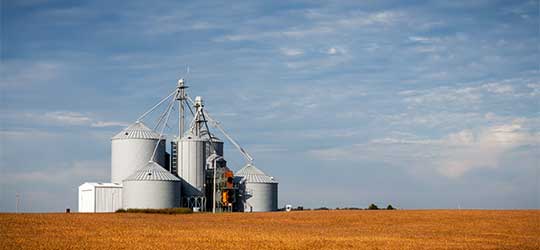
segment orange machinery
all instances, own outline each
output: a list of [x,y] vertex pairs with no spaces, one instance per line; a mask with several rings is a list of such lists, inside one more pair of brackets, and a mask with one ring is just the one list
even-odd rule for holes
[[224,179],[226,180],[225,187],[222,191],[222,197],[221,201],[224,206],[231,206],[234,201],[234,192],[233,185],[234,175],[232,171],[228,170],[224,172]]

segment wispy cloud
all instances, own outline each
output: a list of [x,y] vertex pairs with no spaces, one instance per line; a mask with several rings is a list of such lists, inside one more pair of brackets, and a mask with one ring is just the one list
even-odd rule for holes
[[99,121],[91,123],[92,128],[93,127],[125,127],[129,125],[129,123],[125,122],[107,121]]
[[527,87],[531,89],[532,91],[528,94],[531,96],[540,96],[540,83],[529,83],[531,84],[527,84]]
[[[90,181],[106,182],[109,177],[109,172],[107,171],[107,167],[111,163],[103,161],[76,161],[67,167],[45,168],[22,172],[9,171],[4,173],[4,179],[3,184],[26,183],[24,184],[35,183],[46,184],[67,182],[71,179],[76,179],[85,178]],[[65,163],[61,163],[60,166],[66,165]]]
[[490,83],[482,85],[482,88],[489,92],[497,94],[507,94],[515,92],[513,86],[507,84],[495,83]]
[[153,18],[147,20],[147,22],[142,25],[147,27],[144,30],[144,32],[149,35],[172,34],[184,31],[192,32],[203,31],[219,28],[219,25],[207,22],[194,22],[184,15],[172,15],[168,16],[157,16]]
[[64,64],[59,62],[49,61],[28,62],[19,60],[15,61],[10,61],[2,60],[0,70],[2,77],[0,77],[0,87],[5,89],[10,88],[15,88],[28,90],[38,87],[45,87],[48,82],[66,74],[66,68]]
[[327,58],[320,57],[303,60],[295,61],[290,61],[285,63],[286,67],[291,69],[298,70],[304,70],[313,71],[326,69],[333,68],[346,63],[352,59],[347,56],[335,56]]
[[342,32],[349,29],[356,29],[360,27],[373,26],[379,26],[392,25],[397,23],[406,15],[402,12],[388,11],[380,11],[382,12],[368,13],[350,13],[347,17],[337,18],[335,16],[326,14],[316,15],[308,12],[307,17],[311,20],[311,25],[301,25],[290,28],[277,30],[273,30],[261,32],[247,32],[236,34],[231,34],[215,38],[214,41],[219,42],[230,41],[234,42],[241,41],[268,39],[304,38]]
[[90,123],[92,119],[91,118],[80,113],[74,112],[58,111],[54,111],[56,112],[48,112],[43,115],[37,116],[38,119],[41,119],[47,122],[58,123],[58,124],[67,125],[79,125],[88,124]]
[[418,90],[404,91],[399,93],[403,96],[405,96],[404,101],[408,103],[415,104],[423,104],[437,102],[463,102],[468,103],[481,101],[482,93],[478,92],[477,88],[469,87],[462,88],[442,87],[437,88],[428,90]]
[[304,51],[300,49],[288,48],[281,48],[280,51],[283,55],[288,56],[298,56],[304,54]]
[[250,149],[249,150],[250,152],[255,153],[261,154],[266,153],[274,153],[285,152],[288,150],[285,145],[265,144],[251,144],[249,145],[248,145]]
[[287,30],[270,31],[241,34],[235,34],[227,35],[220,37],[214,39],[214,41],[219,42],[229,41],[233,42],[242,41],[254,41],[264,39],[277,39],[298,38],[302,38],[310,36],[319,35],[327,33],[332,33],[333,31],[332,29],[325,27],[316,27],[312,28],[294,28]]
[[498,95],[507,95],[515,97],[526,95],[527,91],[522,89],[520,93],[516,93],[515,85],[517,81],[523,86],[525,81],[519,79],[508,80],[497,82],[492,82],[476,84],[472,84],[467,86],[461,86],[457,87],[451,86],[445,86],[424,90],[408,90],[399,92],[399,95],[404,96],[404,101],[411,104],[445,103],[462,104],[478,103],[483,101],[484,97],[488,97],[489,94]]
[[330,55],[343,54],[347,53],[346,52],[346,50],[342,48],[338,47],[331,47],[327,49],[326,53]]
[[18,140],[30,140],[38,138],[40,139],[51,140],[55,140],[58,135],[54,133],[46,131],[43,131],[35,129],[21,129],[13,130],[15,129],[11,129],[9,130],[0,130],[0,136],[2,140],[6,140],[6,138],[14,138]]
[[[365,144],[358,144],[351,147],[341,147],[326,149],[312,150],[310,154],[322,160],[361,160],[382,161],[395,165],[399,162],[407,162],[406,166],[412,169],[429,169],[434,170],[444,176],[451,178],[457,178],[474,169],[483,168],[499,168],[499,161],[504,154],[516,148],[523,146],[529,146],[536,147],[540,146],[540,133],[533,130],[533,128],[525,127],[526,121],[522,119],[515,119],[513,123],[481,128],[476,130],[467,129],[452,133],[438,139],[420,138],[415,137],[395,138],[389,137],[378,139],[374,139]],[[535,149],[530,149],[528,154],[535,154]]]
[[336,22],[330,22],[329,24],[345,27],[350,27],[367,26],[380,24],[383,25],[389,25],[394,24],[405,18],[406,14],[404,12],[394,11],[380,11],[382,12],[370,13],[368,14],[364,13],[360,13],[350,17],[338,19]]
[[440,41],[440,39],[436,38],[427,37],[419,36],[409,36],[408,38],[410,41],[422,43],[432,43],[438,41]]
[[0,117],[8,118],[12,121],[17,121],[21,123],[28,123],[28,122],[45,124],[63,126],[80,126],[103,127],[123,127],[128,125],[128,122],[114,121],[106,121],[100,120],[93,115],[70,111],[53,111],[49,112],[46,112],[42,114],[36,113],[24,113],[4,112],[0,114]]

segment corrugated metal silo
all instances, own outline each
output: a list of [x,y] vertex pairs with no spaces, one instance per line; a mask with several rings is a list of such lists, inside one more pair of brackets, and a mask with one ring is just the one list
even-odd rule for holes
[[224,142],[219,138],[214,135],[211,136],[212,144],[209,141],[208,143],[209,138],[208,134],[205,134],[201,137],[207,140],[206,145],[206,159],[211,155],[215,153],[216,154],[220,156],[224,156],[223,148],[224,146]]
[[158,141],[160,142],[155,156],[154,161],[163,166],[165,165],[165,140],[161,139],[160,138],[159,134],[149,128],[141,122],[136,122],[125,129],[116,135],[111,140],[111,182],[115,183],[119,183],[149,162]]
[[273,177],[269,176],[251,164],[247,164],[246,166],[239,170],[235,176],[244,178],[246,192],[244,204],[244,212],[259,212],[276,211],[278,208],[278,182]]
[[123,181],[123,208],[167,208],[180,207],[181,203],[181,180],[177,177],[167,171],[161,166],[154,162],[149,162],[147,165],[137,171]]
[[206,155],[206,143],[204,139],[198,136],[189,135],[181,139],[178,144],[178,160],[179,164],[178,171],[178,175],[185,181],[184,194],[188,196],[200,196],[204,194]]

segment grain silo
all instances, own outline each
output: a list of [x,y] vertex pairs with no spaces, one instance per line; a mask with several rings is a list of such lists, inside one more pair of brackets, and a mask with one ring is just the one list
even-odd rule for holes
[[[206,140],[205,145],[206,155],[205,159],[206,159],[211,155],[215,153],[216,154],[220,156],[224,156],[223,147],[224,149],[224,142],[219,138],[213,134],[208,135],[208,132],[205,130],[201,132],[201,137],[205,139]],[[213,143],[210,143],[210,139],[211,141]]]
[[[176,88],[138,118],[136,122],[111,138],[111,183],[103,184],[81,184],[79,198],[81,211],[113,211],[118,207],[120,192],[122,197],[121,204],[123,208],[167,208],[185,206],[197,211],[203,211],[210,208],[214,211],[277,211],[278,183],[274,179],[255,167],[251,155],[226,132],[217,120],[213,119],[204,108],[203,100],[199,95],[192,99],[187,95],[183,79],[180,79]],[[223,150],[224,142],[214,135],[208,126],[210,125],[220,131],[224,137],[236,147],[248,164],[235,175],[227,168]],[[178,135],[170,139],[171,151],[169,164],[167,164],[166,139],[162,136],[165,129],[170,128],[169,119],[177,101],[178,103]],[[158,133],[141,122],[146,116],[162,107],[164,103],[168,103],[154,126]],[[193,117],[187,130],[185,130],[186,105]],[[108,191],[104,188],[115,188]],[[207,158],[210,163],[207,167]]]
[[181,180],[177,177],[167,171],[161,166],[154,162],[147,162],[146,166],[138,170],[123,181],[123,193],[122,198],[123,208],[167,208],[180,207],[181,203]]
[[116,135],[111,140],[111,183],[120,183],[126,178],[132,174],[137,170],[146,165],[151,158],[157,143],[160,142],[153,161],[163,166],[165,165],[165,140],[161,139],[159,134],[149,128],[141,122],[136,122],[125,129]]
[[206,155],[206,140],[197,135],[188,135],[179,140],[178,145],[178,174],[185,182],[185,187],[184,194],[188,196],[200,196],[204,194]]
[[244,212],[259,212],[276,211],[278,207],[278,182],[273,177],[269,176],[251,164],[247,164],[246,166],[239,170],[236,174],[237,177],[242,177],[245,184]]

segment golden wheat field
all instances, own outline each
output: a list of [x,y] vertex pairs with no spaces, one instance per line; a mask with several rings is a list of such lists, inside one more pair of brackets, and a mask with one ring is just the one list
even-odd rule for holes
[[12,214],[0,214],[0,248],[5,249],[402,249],[540,249],[540,210],[504,211],[470,210],[366,211],[345,211],[310,211],[263,213],[203,214],[166,215],[152,214]]

